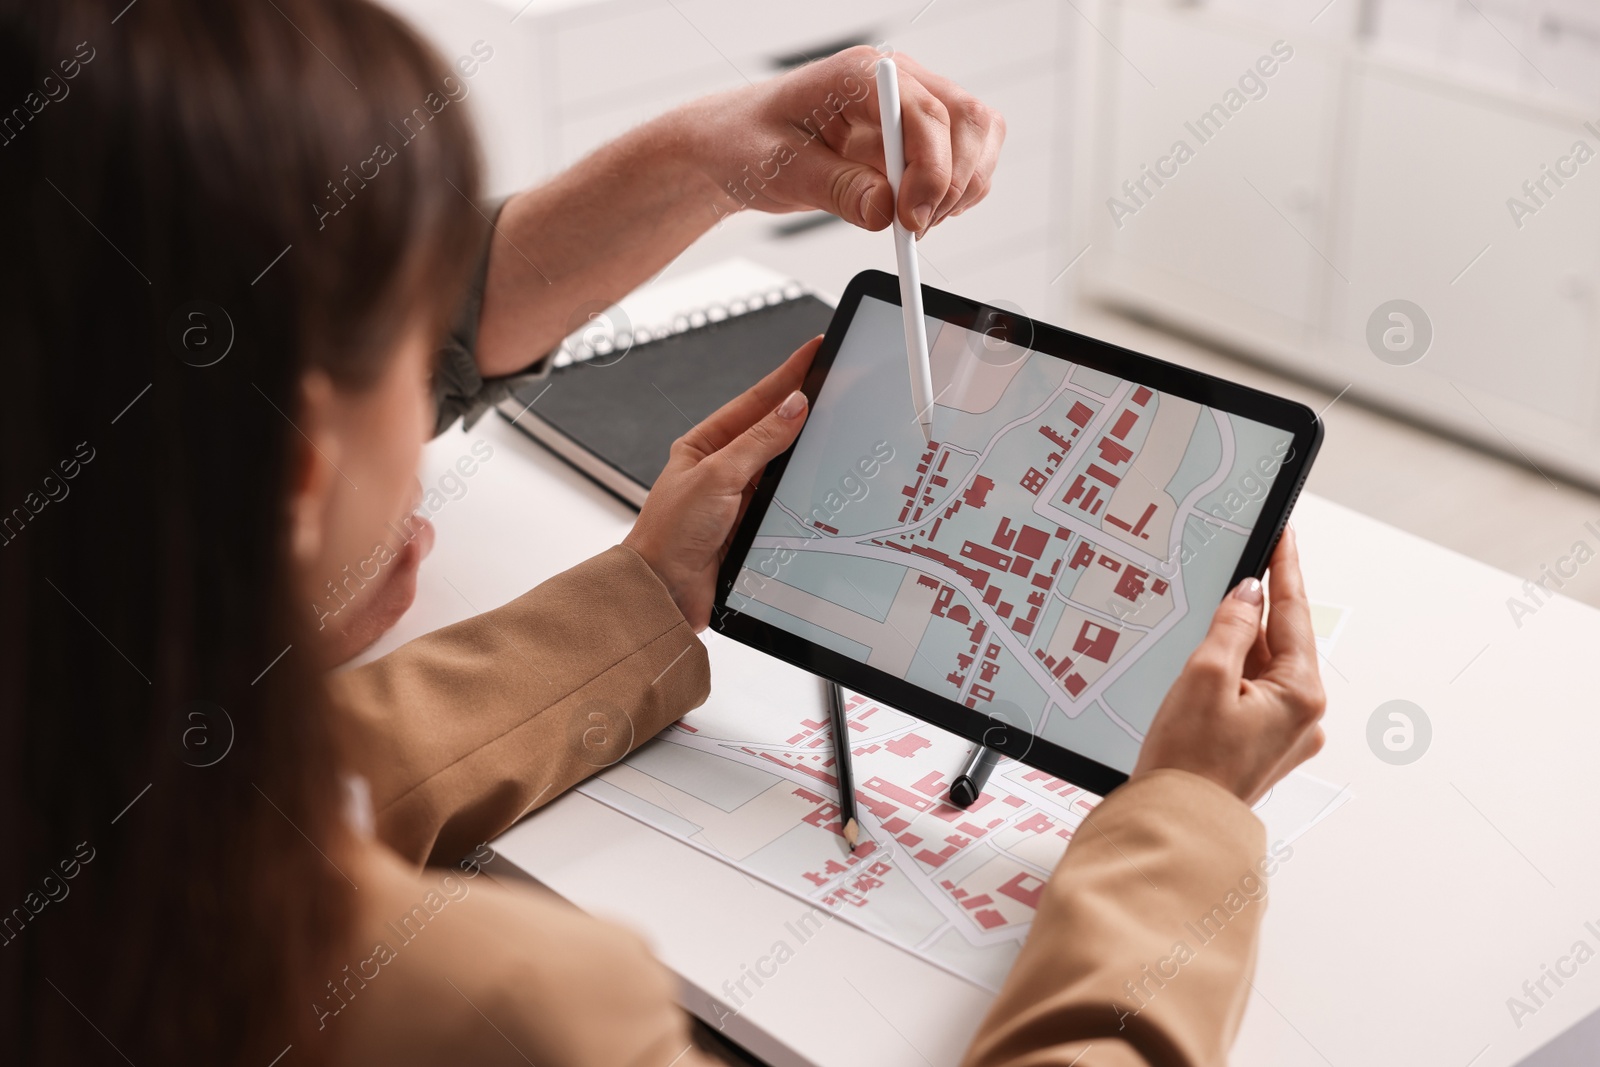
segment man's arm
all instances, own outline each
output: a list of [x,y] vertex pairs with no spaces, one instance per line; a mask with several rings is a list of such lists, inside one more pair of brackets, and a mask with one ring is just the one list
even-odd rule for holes
[[1005,133],[1001,116],[951,82],[898,55],[908,166],[897,204],[884,177],[873,68],[881,53],[861,45],[755,85],[697,100],[633,129],[545,184],[510,198],[494,221],[474,348],[478,371],[488,379],[519,373],[542,357],[596,313],[652,277],[722,218],[746,208],[769,212],[825,210],[868,230],[886,229],[897,210],[901,223],[920,233],[985,197]]
[[536,365],[543,371],[559,342],[660,271],[723,216],[736,210],[695,165],[681,128],[688,119],[677,111],[641,126],[608,143],[547,183],[484,207],[486,236],[483,257],[440,356],[434,380],[437,434],[462,417],[469,428],[483,412],[509,394]]
[[485,378],[514,374],[546,354],[585,322],[660,271],[720,219],[717,208],[731,212],[712,181],[696,165],[684,113],[674,112],[645,124],[607,144],[545,184],[516,194],[503,204],[490,239],[475,356]]
[[347,713],[346,756],[370,784],[379,838],[413,863],[454,861],[580,780],[617,760],[704,700],[710,689],[707,652],[650,566],[633,550],[619,546],[553,578],[505,606],[419,638],[372,663],[334,677],[335,699]]

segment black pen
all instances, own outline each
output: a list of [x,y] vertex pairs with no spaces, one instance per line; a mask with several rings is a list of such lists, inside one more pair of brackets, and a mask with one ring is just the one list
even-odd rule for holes
[[976,747],[967,764],[952,782],[948,797],[949,803],[964,810],[976,802],[1000,756],[998,752],[981,744]]
[[840,818],[842,825],[842,834],[851,850],[855,850],[860,831],[856,817],[849,735],[842,690],[836,682],[828,681],[825,687],[834,737],[836,772],[840,794]]

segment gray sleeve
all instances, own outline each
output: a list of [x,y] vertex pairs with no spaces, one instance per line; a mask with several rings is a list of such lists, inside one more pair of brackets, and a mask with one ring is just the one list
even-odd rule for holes
[[476,361],[478,330],[494,227],[505,201],[501,200],[484,206],[491,223],[486,229],[483,248],[477,268],[465,294],[454,324],[441,347],[433,375],[433,389],[437,412],[434,432],[436,436],[450,428],[459,417],[469,430],[489,408],[507,397],[519,386],[547,375],[551,361],[548,353],[540,354],[525,371],[503,377],[485,378],[480,374]]

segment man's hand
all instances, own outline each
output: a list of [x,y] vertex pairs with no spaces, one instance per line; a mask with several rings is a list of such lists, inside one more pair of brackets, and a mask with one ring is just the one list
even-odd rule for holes
[[[747,206],[770,213],[822,209],[872,231],[888,227],[895,210],[885,170],[875,72],[880,53],[864,44],[806,65],[775,79],[699,100],[670,115],[711,181],[729,198],[732,210]],[[930,72],[905,55],[895,55],[902,106],[906,169],[898,205],[899,221],[918,235],[948,216],[961,213],[987,195],[1006,131],[1003,117],[952,82]]]
[[[495,225],[475,355],[486,378],[516,373],[591,320],[594,313],[655,276],[720,219],[749,206],[769,213],[821,209],[873,231],[888,227],[895,210],[884,168],[875,76],[878,51],[861,45],[755,85],[694,101],[626,132],[548,182],[510,198]],[[1005,134],[1005,123],[993,109],[903,55],[897,55],[907,167],[898,205],[900,222],[916,233],[980,201],[988,192]]]
[[1133,776],[1161,768],[1179,768],[1208,778],[1252,805],[1296,765],[1318,753],[1325,740],[1319,721],[1325,707],[1310,614],[1300,570],[1295,535],[1291,526],[1285,530],[1270,563],[1271,600],[1264,629],[1261,622],[1263,593],[1260,583],[1248,578],[1219,604],[1208,633],[1163,701],[1141,750]]
[[696,633],[709,624],[717,574],[733,534],[767,463],[789,447],[802,429],[807,408],[805,395],[798,390],[821,342],[820,336],[797,350],[784,364],[673,443],[668,464],[650,492],[641,514],[623,543],[638,552],[657,574]]

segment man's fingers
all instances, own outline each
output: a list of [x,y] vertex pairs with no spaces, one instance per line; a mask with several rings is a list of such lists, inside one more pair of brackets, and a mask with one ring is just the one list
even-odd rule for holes
[[[797,172],[803,201],[826,207],[841,218],[868,229],[882,229],[893,219],[919,235],[936,221],[974,205],[988,193],[1004,134],[1004,123],[999,114],[952,81],[931,72],[905,55],[894,55],[899,89],[905,171],[897,202],[891,204],[881,152],[883,118],[878,104],[875,65],[884,56],[865,44],[809,65],[785,82],[781,104],[792,116],[790,124],[814,139],[788,166],[804,168]],[[844,122],[817,121],[816,99],[824,90]],[[873,171],[867,175],[851,164],[863,165]]]
[[947,186],[929,225],[974,205],[987,194],[1004,138],[1005,124],[998,112],[979,101],[954,81],[933,72],[902,53],[894,58],[903,76],[907,74],[944,104],[948,117],[949,138],[951,145],[951,171]]
[[[876,64],[884,55],[871,45],[859,45],[808,65],[797,72],[786,105],[791,115],[790,124],[798,127],[809,136],[817,137],[836,151],[864,162],[874,162],[868,156],[875,153],[878,170],[883,171],[881,115],[876,80]],[[818,102],[823,102],[823,115],[837,110],[843,121],[831,122],[819,115]],[[843,150],[858,138],[861,155]]]
[[825,143],[817,142],[795,156],[789,165],[804,202],[825,206],[833,214],[854,225],[874,231],[886,228],[891,222],[892,199],[887,177],[883,173],[881,159],[876,165],[847,158]]
[[897,203],[897,219],[912,232],[921,232],[930,224],[935,210],[951,187],[952,159],[951,117],[944,103],[919,81],[907,73],[899,79],[905,163],[905,171]]
[[990,124],[988,109],[969,94],[958,91],[956,96],[944,98],[950,124],[951,160],[949,184],[928,225],[934,225],[950,213],[963,198],[968,186],[976,180],[980,185],[986,184],[986,178],[978,176],[978,169],[984,155]]
[[1222,689],[1236,689],[1243,673],[1246,657],[1259,635],[1262,597],[1260,583],[1254,579],[1246,579],[1223,599],[1216,610],[1207,634],[1190,658],[1186,671],[1204,673]]
[[803,426],[807,409],[807,397],[796,389],[770,412],[735,438],[716,454],[726,463],[722,466],[732,474],[732,484],[727,487],[741,492],[753,484],[766,464],[785,450],[792,444]]
[[1004,120],[998,113],[994,113],[994,120],[989,128],[984,146],[972,177],[966,185],[962,196],[950,211],[949,215],[959,215],[982,200],[988,195],[1004,141],[1006,130]]
[[721,450],[777,406],[782,400],[801,386],[823,339],[820,335],[800,347],[781,365],[749,389],[729,402],[684,435],[679,441],[702,457]]

